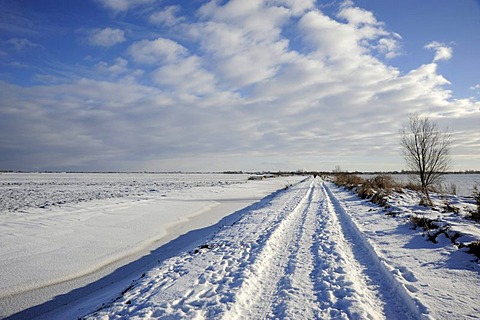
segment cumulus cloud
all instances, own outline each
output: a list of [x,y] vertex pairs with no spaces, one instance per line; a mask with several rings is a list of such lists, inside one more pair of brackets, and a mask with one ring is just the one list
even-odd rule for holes
[[147,64],[157,64],[166,62],[170,62],[174,61],[183,56],[187,55],[188,51],[187,49],[178,43],[172,40],[163,38],[158,38],[155,40],[142,40],[134,43],[129,47],[128,52],[135,62]]
[[126,40],[124,31],[119,29],[105,28],[103,29],[95,29],[91,31],[88,37],[89,43],[96,46],[110,47],[123,42]]
[[439,43],[439,42],[434,41],[429,43],[424,47],[427,49],[435,51],[435,55],[433,61],[435,62],[443,60],[450,60],[452,57],[453,51],[451,47],[449,47],[443,43]]

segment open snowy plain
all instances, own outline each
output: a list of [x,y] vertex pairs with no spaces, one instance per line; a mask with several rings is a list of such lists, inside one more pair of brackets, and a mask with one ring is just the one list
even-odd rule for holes
[[479,225],[463,218],[465,212],[474,208],[471,199],[460,197],[447,198],[462,211],[457,215],[422,209],[414,192],[391,195],[389,209],[381,208],[320,178],[306,177],[273,178],[260,181],[246,181],[246,176],[235,175],[224,178],[200,179],[191,186],[167,189],[158,187],[117,198],[82,201],[78,199],[41,208],[25,205],[20,209],[2,211],[0,307],[4,316],[17,312],[12,318],[75,319],[80,316],[90,319],[276,319],[478,319],[480,312],[480,266],[475,256],[457,247],[440,234],[435,243],[426,240],[425,230],[412,228],[407,219],[411,215],[435,216],[449,224],[463,242],[480,240]]

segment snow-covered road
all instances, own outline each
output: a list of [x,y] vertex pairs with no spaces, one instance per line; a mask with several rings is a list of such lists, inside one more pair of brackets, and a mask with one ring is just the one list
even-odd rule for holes
[[356,227],[326,183],[319,179],[310,178],[273,197],[264,200],[255,208],[246,213],[237,222],[223,228],[202,243],[195,243],[188,249],[151,270],[125,290],[120,297],[107,306],[89,315],[87,319],[119,319],[136,317],[154,319],[168,317],[174,319],[212,318],[233,319],[324,319],[328,318],[345,319],[416,319],[428,316],[428,310],[397,281]]

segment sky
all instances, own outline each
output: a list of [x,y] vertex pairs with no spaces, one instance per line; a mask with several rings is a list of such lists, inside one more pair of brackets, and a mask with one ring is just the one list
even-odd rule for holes
[[401,154],[399,132],[413,113],[428,117],[453,135],[451,154],[454,170],[480,169],[480,1],[476,0],[367,0],[349,1],[280,0],[180,1],[158,0],[89,0],[75,1],[53,0],[0,0],[0,170],[115,171],[333,170],[336,166],[353,171],[403,170],[406,166]]

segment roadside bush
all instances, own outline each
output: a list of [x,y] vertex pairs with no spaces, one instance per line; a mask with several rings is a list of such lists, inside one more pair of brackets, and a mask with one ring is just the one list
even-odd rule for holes
[[420,227],[426,230],[431,230],[439,228],[437,227],[439,226],[435,224],[436,220],[433,220],[425,217],[419,216],[411,216],[409,220],[409,221],[415,228]]
[[357,189],[357,194],[363,199],[371,198],[378,192],[372,188],[368,183],[362,183]]
[[390,190],[396,188],[397,185],[393,177],[389,175],[381,174],[369,179],[369,183],[371,184],[373,188],[382,189],[388,189]]
[[457,195],[458,188],[456,184],[452,183],[448,184],[450,185],[445,185],[444,189],[445,193],[453,195]]
[[468,218],[472,219],[478,222],[480,222],[480,191],[477,184],[476,186],[475,184],[472,195],[475,201],[475,203],[477,207],[475,210],[470,211]]
[[383,190],[379,192],[372,196],[371,201],[383,207],[390,207],[390,205],[388,205],[388,193]]
[[480,241],[475,241],[468,244],[460,243],[458,246],[458,248],[468,248],[468,250],[467,252],[476,256],[479,261],[480,259]]
[[417,191],[421,192],[422,190],[421,184],[410,181],[406,183],[402,186],[405,188],[413,191]]
[[359,196],[364,199],[368,199],[372,202],[384,207],[388,207],[388,196],[397,185],[392,177],[388,175],[379,175],[369,179],[364,179],[357,175],[345,173],[337,173],[335,176],[334,181],[337,185],[345,187],[350,190],[354,189]]
[[473,242],[466,246],[469,248],[469,253],[473,254],[478,258],[480,259],[480,241],[477,241]]
[[420,194],[420,199],[419,204],[420,206],[427,207],[431,206],[431,201],[427,199],[427,198],[424,194]]
[[349,189],[352,189],[364,183],[364,179],[354,174],[344,173],[337,173],[334,178],[335,185],[336,184],[340,186],[343,186]]
[[457,214],[459,214],[460,210],[461,209],[455,206],[449,204],[448,201],[445,201],[444,204],[444,212],[449,212]]

